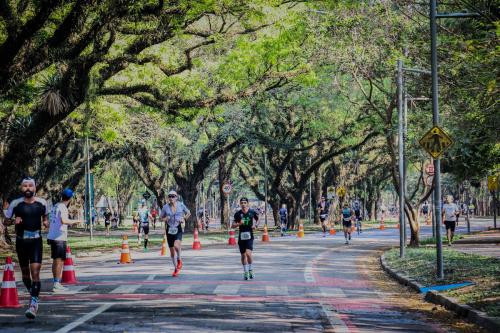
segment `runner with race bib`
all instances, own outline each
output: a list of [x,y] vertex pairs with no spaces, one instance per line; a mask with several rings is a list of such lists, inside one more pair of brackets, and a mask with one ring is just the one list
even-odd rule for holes
[[249,203],[247,197],[241,197],[240,202],[241,210],[237,211],[234,216],[234,226],[239,227],[239,231],[238,244],[241,256],[241,261],[244,271],[244,280],[253,279],[254,275],[252,267],[253,259],[252,261],[253,242],[254,238],[253,231],[256,227],[256,223],[258,222],[258,213],[252,209],[249,208]]
[[176,277],[179,274],[183,264],[181,258],[181,244],[183,232],[183,225],[185,224],[185,220],[189,218],[190,212],[186,206],[182,203],[177,201],[178,194],[174,191],[170,191],[168,195],[168,203],[163,206],[160,216],[160,219],[165,222],[167,240],[174,269],[172,276]]

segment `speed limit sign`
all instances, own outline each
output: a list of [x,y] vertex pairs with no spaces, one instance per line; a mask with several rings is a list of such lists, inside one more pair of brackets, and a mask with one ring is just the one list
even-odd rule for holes
[[231,193],[232,189],[232,184],[228,182],[224,182],[226,183],[223,183],[222,188],[223,193],[227,195],[230,193]]

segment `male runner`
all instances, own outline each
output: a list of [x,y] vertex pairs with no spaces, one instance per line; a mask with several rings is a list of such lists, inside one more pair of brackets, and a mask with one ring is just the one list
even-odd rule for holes
[[422,213],[424,217],[426,223],[428,221],[429,215],[429,205],[427,201],[425,201],[422,207]]
[[185,224],[185,220],[189,218],[191,214],[188,208],[182,203],[177,201],[178,194],[174,191],[170,191],[168,195],[168,203],[163,206],[160,215],[160,219],[165,222],[167,240],[174,269],[172,276],[176,277],[179,274],[183,264],[181,258],[181,244],[183,232],[183,225]]
[[282,238],[284,236],[287,229],[288,213],[287,209],[286,204],[282,204],[282,206],[279,211],[280,222],[281,226],[281,234]]
[[361,211],[361,205],[359,201],[357,200],[355,200],[353,204],[353,208],[355,216],[356,226],[356,228],[359,235],[362,231],[362,225],[361,220],[362,222]]
[[110,230],[110,226],[111,222],[112,214],[109,208],[106,208],[106,210],[104,214],[103,213],[104,219],[106,232],[106,236],[109,236]]
[[147,245],[148,245],[149,223],[151,219],[152,221],[152,216],[147,206],[145,201],[143,200],[139,209],[138,212],[140,224],[139,233],[139,240],[140,238],[141,228],[144,235],[144,252],[148,251]]
[[67,242],[67,231],[68,225],[71,225],[82,222],[77,220],[70,220],[69,215],[68,208],[70,201],[73,196],[73,191],[67,187],[61,194],[61,201],[54,206],[51,211],[49,232],[46,240],[51,247],[51,257],[53,260],[52,266],[53,280],[53,293],[68,291],[60,282],[62,278],[63,264],[66,258]]
[[323,232],[323,237],[326,237],[326,232],[327,226],[326,226],[328,215],[329,208],[329,204],[326,200],[324,196],[321,196],[320,202],[317,207],[320,218],[322,228]]
[[459,209],[457,205],[453,201],[453,196],[448,195],[445,203],[442,208],[442,216],[443,224],[445,224],[447,233],[448,246],[451,246],[453,240],[456,224],[456,220],[458,212],[459,214]]
[[237,211],[234,216],[234,221],[233,225],[239,228],[238,244],[241,256],[241,261],[244,271],[244,280],[253,279],[254,275],[252,267],[253,259],[252,260],[253,242],[254,238],[253,231],[256,227],[256,223],[258,222],[258,213],[252,209],[249,208],[249,203],[247,197],[242,197],[240,200],[240,204],[241,210]]
[[343,228],[345,240],[345,244],[348,245],[350,240],[351,240],[352,220],[354,217],[354,213],[347,203],[344,203],[343,208],[341,212],[341,217],[343,225]]
[[41,231],[42,223],[47,229],[48,225],[48,210],[46,200],[35,196],[36,188],[35,180],[32,178],[26,178],[22,180],[21,189],[23,196],[11,202],[5,216],[10,221],[15,215],[16,245],[16,250],[22,274],[22,279],[24,284],[30,293],[31,299],[29,306],[25,314],[29,319],[34,319],[38,310],[39,296],[41,287],[40,276],[40,272],[43,253],[43,248]]

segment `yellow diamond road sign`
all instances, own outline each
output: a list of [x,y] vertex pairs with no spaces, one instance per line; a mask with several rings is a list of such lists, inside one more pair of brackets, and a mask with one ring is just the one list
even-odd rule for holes
[[344,197],[345,193],[346,192],[344,187],[342,186],[338,188],[337,191],[337,195],[340,197]]
[[444,130],[437,126],[432,127],[419,141],[420,145],[435,159],[437,159],[443,154],[445,150],[453,144],[453,140],[444,132]]
[[499,177],[496,175],[491,175],[493,176],[488,176],[488,190],[490,191],[494,191],[498,190],[499,181]]

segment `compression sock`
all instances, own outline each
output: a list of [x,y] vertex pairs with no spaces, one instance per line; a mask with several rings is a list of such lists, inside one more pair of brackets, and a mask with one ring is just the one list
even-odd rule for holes
[[28,291],[29,292],[31,292],[32,282],[33,281],[29,278],[23,278],[22,280],[24,284]]
[[31,291],[30,293],[32,297],[34,297],[38,298],[40,292],[41,286],[41,282],[39,281],[33,281],[32,284]]
[[144,248],[147,248],[148,240],[149,239],[145,239],[144,242]]

